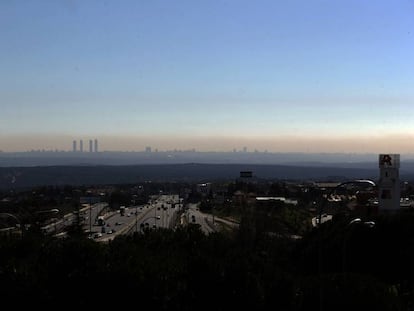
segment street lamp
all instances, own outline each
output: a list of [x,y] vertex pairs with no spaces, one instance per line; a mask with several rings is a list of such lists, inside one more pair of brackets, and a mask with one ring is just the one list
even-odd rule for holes
[[0,213],[0,218],[11,218],[15,220],[16,222],[16,226],[15,226],[16,228],[18,223],[19,227],[22,237],[23,235],[23,230],[22,225],[20,220],[16,215],[9,213]]
[[[35,216],[36,215],[56,214],[60,212],[60,210],[56,208],[52,208],[54,209],[42,210],[34,212]],[[54,230],[56,234],[56,220],[55,218],[54,225]],[[39,226],[40,224],[40,219],[36,219],[36,222]]]
[[364,184],[373,187],[377,186],[376,185],[374,181],[367,179],[358,179],[356,180],[355,180],[343,182],[333,188],[332,189],[327,195],[325,200],[324,200],[320,206],[320,208],[318,214],[318,220],[316,224],[321,225],[323,211],[325,206],[328,201],[328,198],[340,188],[347,185],[354,184]]
[[134,204],[136,203],[135,199],[134,199],[132,200],[131,200],[133,204],[134,207],[135,205],[135,232],[137,232],[137,220],[138,210],[138,206]]
[[347,280],[347,260],[349,251],[348,250],[348,241],[352,231],[355,226],[363,226],[366,228],[371,229],[375,227],[375,222],[373,221],[363,221],[359,218],[356,218],[349,222],[348,226],[349,230],[344,234],[344,238],[342,254],[342,267],[344,278],[344,283],[346,286]]
[[60,210],[56,208],[47,210],[36,211],[35,214],[46,214],[48,213],[55,214],[60,212]]
[[[86,192],[87,196],[87,199],[89,211],[89,235],[93,234],[92,233],[92,192],[91,190],[87,190]],[[83,217],[82,220],[85,220],[85,217]],[[83,225],[86,223],[82,222],[82,226]]]
[[[376,185],[374,181],[367,179],[355,179],[357,180],[346,181],[339,184],[332,189],[327,195],[325,199],[321,204],[319,209],[317,221],[317,226],[320,226],[322,223],[322,215],[325,206],[328,201],[329,197],[334,193],[340,188],[347,185],[355,184],[359,185],[363,184],[368,186],[375,187]],[[320,281],[319,288],[320,302],[319,306],[319,310],[323,310],[324,293],[321,274],[322,276],[322,239],[321,234],[322,236],[322,231],[320,228],[317,237],[318,235],[318,269],[319,283]]]
[[60,212],[60,210],[56,208],[52,209],[44,210],[42,210],[34,212],[35,215],[40,215],[39,218],[41,215],[52,214],[56,214]]

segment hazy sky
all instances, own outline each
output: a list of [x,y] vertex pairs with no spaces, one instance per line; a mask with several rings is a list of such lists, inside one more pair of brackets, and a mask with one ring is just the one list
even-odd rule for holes
[[413,152],[414,146],[414,2],[410,0],[337,0],[268,1],[216,0],[46,1],[20,1],[2,0],[0,7],[0,151],[50,148],[71,149],[72,140],[98,138],[103,149],[141,150],[146,145],[161,149],[172,147],[206,150],[229,150],[245,146],[270,151],[292,151]]

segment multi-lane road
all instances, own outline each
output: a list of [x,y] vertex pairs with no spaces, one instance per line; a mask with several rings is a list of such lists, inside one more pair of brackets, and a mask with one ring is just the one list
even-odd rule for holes
[[199,210],[198,205],[199,204],[190,204],[186,207],[188,207],[186,211],[186,222],[189,224],[196,224],[200,225],[202,231],[208,234],[209,233],[214,232],[216,229],[214,225],[214,218],[212,215],[203,213]]
[[60,219],[56,219],[52,222],[40,228],[46,234],[56,234],[64,232],[67,227],[72,225],[78,222],[79,219],[82,224],[85,232],[89,232],[96,220],[98,215],[102,213],[108,205],[107,203],[99,203],[81,208],[78,213],[69,213],[65,215]]
[[107,241],[112,239],[121,234],[131,234],[135,232],[159,228],[171,228],[175,227],[179,212],[181,211],[183,206],[181,201],[177,195],[161,195],[153,198],[148,204],[140,206],[134,206],[126,207],[124,215],[123,215],[118,211],[113,212],[105,216],[105,225],[100,227],[96,226],[99,230],[92,235],[98,241]]
[[202,231],[207,234],[212,232],[221,230],[222,227],[234,228],[238,227],[238,223],[225,219],[217,217],[211,214],[203,213],[199,210],[199,204],[188,204],[185,215],[185,221],[190,224],[199,224]]
[[[149,204],[125,207],[124,214],[120,210],[114,211],[109,211],[107,203],[99,203],[84,207],[79,212],[79,218],[82,222],[83,230],[88,233],[90,238],[100,242],[105,242],[114,239],[117,235],[127,234],[160,228],[174,228],[178,225],[198,224],[203,232],[210,233],[220,229],[220,224],[225,224],[229,226],[238,226],[234,222],[230,222],[224,219],[217,218],[210,214],[202,213],[199,209],[197,204],[188,204],[185,209],[181,198],[177,195],[160,195],[151,197]],[[61,219],[54,222],[42,228],[45,233],[56,233],[64,231],[64,228],[78,221],[78,215],[71,213],[66,215]],[[98,218],[103,218],[104,224],[102,225],[97,222]]]

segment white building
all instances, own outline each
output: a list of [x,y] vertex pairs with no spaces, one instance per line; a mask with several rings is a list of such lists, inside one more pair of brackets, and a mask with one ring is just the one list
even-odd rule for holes
[[380,173],[378,185],[379,210],[390,210],[388,211],[398,210],[400,207],[400,182],[399,178],[400,156],[399,154],[379,154],[379,163]]

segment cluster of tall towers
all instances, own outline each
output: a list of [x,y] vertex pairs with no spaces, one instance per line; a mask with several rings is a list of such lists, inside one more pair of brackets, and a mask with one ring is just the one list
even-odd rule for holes
[[[92,140],[89,140],[89,152],[98,152],[98,140],[96,139]],[[77,149],[77,141],[75,140],[73,140],[73,146],[72,151],[75,152],[82,152],[84,151],[83,146],[83,139],[79,140],[79,149]]]

